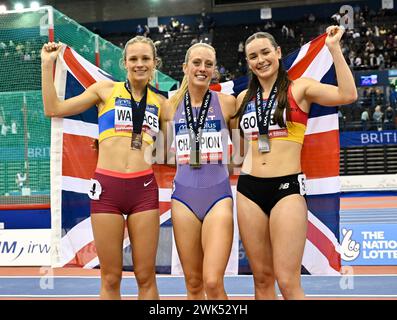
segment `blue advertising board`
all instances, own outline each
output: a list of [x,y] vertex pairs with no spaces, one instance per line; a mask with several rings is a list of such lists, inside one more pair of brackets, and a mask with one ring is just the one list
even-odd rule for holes
[[367,224],[353,224],[341,224],[341,229],[340,236],[342,265],[348,266],[359,265],[397,265],[397,224],[383,224],[379,223]]
[[348,132],[340,132],[340,148],[359,146],[378,145],[393,145],[397,144],[397,130],[385,130],[383,131],[370,131]]

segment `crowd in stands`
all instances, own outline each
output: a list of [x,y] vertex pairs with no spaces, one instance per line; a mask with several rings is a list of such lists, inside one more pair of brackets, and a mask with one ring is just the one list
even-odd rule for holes
[[[347,30],[342,43],[342,49],[346,59],[353,70],[380,69],[378,70],[397,68],[397,25],[395,16],[390,15],[390,10],[382,10],[375,12],[366,6],[362,8],[358,5],[354,5],[354,28]],[[162,24],[155,28],[138,25],[136,34],[152,37],[156,42],[165,65],[169,65],[166,60],[170,49],[169,44],[178,45],[178,41],[186,34],[191,35],[189,45],[199,42],[207,42],[213,44],[218,52],[218,65],[223,65],[224,71],[218,70],[221,76],[219,81],[226,81],[242,75],[246,73],[244,57],[244,37],[232,43],[236,49],[237,59],[231,62],[224,62],[221,54],[222,50],[221,45],[225,45],[228,37],[233,37],[234,29],[229,27],[230,35],[225,34],[225,28],[217,28],[214,20],[209,14],[202,12],[195,26],[189,26],[184,24],[172,17],[167,25]],[[282,48],[286,50],[285,54],[310,40],[316,35],[324,31],[324,27],[332,23],[338,24],[343,17],[339,13],[335,13],[327,20],[319,19],[313,14],[306,15],[301,21],[281,22],[277,24],[273,21],[269,20],[259,26],[238,26],[236,27],[252,31],[268,31],[274,33]],[[169,72],[177,80],[181,80],[182,74],[165,68],[165,73]],[[218,37],[222,38],[218,45],[214,39]],[[123,46],[130,35],[118,45]],[[230,52],[232,47],[228,45],[226,49]],[[220,32],[221,36],[216,33]]]
[[[198,17],[195,25],[187,25],[180,21],[176,17],[172,17],[167,24],[161,24],[155,28],[151,28],[147,25],[140,25],[131,33],[122,33],[113,37],[109,35],[108,40],[121,47],[132,37],[136,35],[141,35],[152,38],[158,50],[158,54],[162,60],[160,71],[179,81],[183,78],[182,66],[185,53],[188,47],[195,43],[204,42],[212,44],[217,51],[218,70],[211,82],[216,83],[225,82],[247,74],[244,50],[244,41],[251,34],[257,31],[267,31],[273,34],[278,41],[283,51],[284,56],[288,54],[324,31],[326,26],[331,23],[338,24],[343,18],[340,13],[335,13],[327,19],[318,19],[314,14],[310,14],[297,21],[286,21],[280,22],[268,20],[259,25],[217,26],[214,19],[210,15],[203,11]],[[347,30],[341,43],[344,56],[353,70],[385,70],[397,68],[397,18],[395,11],[387,10],[374,11],[365,6],[354,5],[354,28]],[[362,130],[384,130],[395,129],[395,117],[397,113],[396,90],[394,84],[386,90],[382,87],[359,88],[359,98],[354,106],[341,106],[340,111],[340,122],[342,130]],[[0,61],[2,65],[11,68],[15,63],[26,64],[39,64],[40,50],[43,40],[39,38],[24,41],[0,40]],[[0,132],[2,136],[18,132],[19,126],[17,122],[0,118]],[[86,46],[76,49],[81,54],[93,49]]]
[[[39,90],[41,85],[40,80],[40,51],[45,39],[30,37],[32,38],[22,38],[18,40],[9,39],[13,36],[11,35],[4,36],[0,38],[0,92],[7,92],[14,91],[18,88],[23,88],[26,90]],[[23,72],[24,77],[20,76],[19,72]]]
[[[27,97],[27,105],[25,110],[23,105],[21,96],[16,93],[10,94],[0,95],[0,147],[8,146],[16,146],[23,145],[25,137],[29,140],[29,144],[34,145],[40,145],[49,143],[50,137],[42,133],[45,132],[50,132],[50,122],[49,118],[45,117],[43,111],[41,94],[36,94],[32,92]],[[26,116],[26,126],[27,132],[25,129],[24,120]],[[11,108],[7,106],[14,106]]]
[[37,45],[36,40],[31,40],[21,41],[15,44],[13,40],[5,41],[0,39],[0,61],[4,61],[7,59],[14,61],[30,61],[40,59],[40,53],[37,49],[38,47],[41,48],[41,43]]
[[386,130],[395,130],[397,127],[397,95],[396,86],[393,82],[387,89],[388,94],[385,94],[380,87],[374,88],[365,88],[362,90],[358,90],[359,94],[359,100],[353,105],[342,106],[339,110],[339,126],[342,131],[360,131],[375,130],[379,131]]
[[[300,21],[276,23],[270,20],[260,25],[217,27],[209,15],[203,13],[201,19],[196,26],[186,26],[175,31],[171,26],[163,26],[162,36],[156,38],[155,33],[150,35],[156,40],[164,66],[169,66],[161,70],[180,81],[182,77],[181,68],[184,55],[188,46],[198,42],[207,42],[212,44],[217,51],[218,69],[212,80],[213,83],[228,81],[247,73],[244,51],[244,40],[252,33],[258,31],[267,31],[274,34],[286,55],[324,31],[329,24],[338,24],[343,17],[337,12],[327,19],[317,19],[314,14],[309,14]],[[380,9],[377,13],[365,6],[354,5],[354,28],[347,30],[341,44],[344,55],[352,70],[383,70],[397,68],[397,20],[394,11]],[[352,106],[342,106],[339,111],[340,115],[340,130],[392,130],[396,128],[396,121],[397,107],[395,86],[391,85],[385,92],[383,86],[360,89],[360,99]],[[191,35],[191,41],[180,46],[180,42],[187,34]],[[172,51],[173,60],[168,63],[169,56]],[[176,24],[173,17],[169,24]],[[169,35],[167,30],[173,30]],[[173,52],[173,46],[178,48]],[[176,58],[179,53],[180,59]],[[231,48],[235,48],[234,52]]]
[[[362,126],[361,130],[368,130],[372,129],[380,131],[385,130],[392,130],[396,129],[397,97],[397,93],[395,89],[395,85],[391,83],[390,90],[389,101],[385,101],[383,93],[379,92],[379,90],[366,90],[363,94],[367,102],[365,105],[360,118]],[[370,126],[372,121],[372,127]]]
[[[350,66],[355,70],[380,69],[380,70],[393,68],[397,67],[397,21],[395,16],[388,17],[388,10],[381,10],[377,13],[365,6],[362,10],[358,5],[354,7],[354,29],[347,30],[344,39],[342,47],[346,58]],[[340,16],[337,15],[333,18],[336,22],[340,20]]]

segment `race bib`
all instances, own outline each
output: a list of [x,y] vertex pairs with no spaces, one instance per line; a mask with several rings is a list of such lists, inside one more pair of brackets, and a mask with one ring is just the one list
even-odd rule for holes
[[102,189],[101,185],[98,180],[92,179],[90,181],[90,187],[88,193],[87,193],[90,199],[95,200],[99,200],[100,194],[102,193]]
[[145,112],[143,124],[143,128],[149,129],[151,131],[157,133],[159,132],[159,126],[160,128],[158,113],[158,109],[157,107],[148,105]]
[[[205,121],[204,130],[202,134],[200,147],[201,151],[201,163],[220,163],[218,162],[226,163],[228,162],[228,158],[231,154],[231,149],[232,143],[227,129],[221,129],[221,121],[216,119]],[[190,159],[190,139],[187,128],[186,122],[174,123],[175,129],[175,138],[173,141],[171,148],[176,154],[177,160],[178,163],[183,164],[189,163]]]
[[299,174],[298,176],[298,180],[300,187],[300,195],[306,195],[307,192],[306,187],[306,178],[305,174]]
[[[246,111],[243,115],[241,120],[240,125],[248,139],[257,140],[259,133],[257,122],[257,118],[254,104],[250,102],[247,106]],[[273,117],[275,109],[272,109],[271,114],[271,120],[269,124],[269,130],[268,134],[269,138],[282,137],[288,137],[288,132],[287,128],[282,128],[274,121]],[[286,119],[286,112],[284,109],[284,119]]]
[[114,124],[115,131],[120,132],[131,132],[133,128],[132,123],[132,111],[131,107],[116,106],[115,109],[115,119],[114,117],[115,126]]
[[[127,107],[123,106],[115,106],[115,116],[114,120],[115,126],[115,131],[120,132],[132,132],[133,128],[132,114],[132,110],[130,106]],[[155,133],[159,132],[160,123],[159,125],[158,109],[157,107],[148,105],[146,109],[142,126],[142,130],[145,132],[149,131]]]

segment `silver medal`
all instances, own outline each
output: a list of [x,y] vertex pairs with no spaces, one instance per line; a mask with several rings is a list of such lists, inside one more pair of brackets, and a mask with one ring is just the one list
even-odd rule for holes
[[258,142],[258,147],[259,151],[263,153],[268,152],[270,152],[270,144],[269,139],[267,135],[261,134],[263,135],[259,135]]

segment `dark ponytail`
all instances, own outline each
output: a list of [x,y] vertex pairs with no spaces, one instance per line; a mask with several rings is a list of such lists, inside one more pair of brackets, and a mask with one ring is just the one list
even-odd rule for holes
[[236,113],[232,118],[234,118],[238,117],[238,125],[240,132],[240,136],[244,137],[244,134],[240,124],[241,120],[247,104],[256,95],[257,89],[260,85],[259,81],[257,77],[254,73],[250,72],[249,73],[249,79],[248,88],[243,100]]
[[277,106],[273,116],[274,121],[281,127],[286,127],[286,124],[284,120],[283,115],[284,109],[286,109],[286,113],[287,119],[290,119],[290,107],[288,99],[288,88],[291,82],[288,76],[288,74],[285,70],[282,63],[281,59],[279,59],[279,64],[278,75],[276,81],[278,91],[277,92]]

